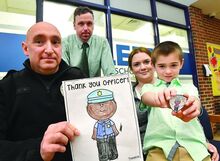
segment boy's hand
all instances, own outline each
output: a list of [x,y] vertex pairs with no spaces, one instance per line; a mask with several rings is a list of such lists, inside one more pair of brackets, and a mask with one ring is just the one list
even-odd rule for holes
[[141,98],[141,100],[143,103],[152,107],[156,107],[167,108],[171,107],[169,105],[169,99],[174,96],[176,95],[176,90],[173,88],[167,88],[162,91],[157,92],[153,91],[149,91],[144,93]]
[[171,98],[172,97],[176,96],[176,90],[173,88],[168,88],[164,89],[164,91],[160,92],[157,93],[157,96],[158,98],[156,102],[157,102],[157,106],[163,108],[168,108],[170,107],[169,102],[169,101]]
[[212,153],[211,157],[212,161],[219,161],[219,155],[217,150],[215,146],[210,143],[208,143],[208,151]]
[[198,116],[200,113],[200,102],[196,97],[187,95],[188,94],[184,94],[184,95],[187,99],[187,103],[186,101],[185,105],[180,111],[176,112],[173,111],[172,114],[177,117],[179,118],[185,122],[187,122]]

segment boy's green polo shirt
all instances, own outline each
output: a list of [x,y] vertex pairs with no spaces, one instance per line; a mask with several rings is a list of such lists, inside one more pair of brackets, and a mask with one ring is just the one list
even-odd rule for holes
[[[197,117],[188,122],[185,122],[171,114],[172,110],[169,108],[161,108],[155,107],[157,108],[146,106],[142,104],[140,108],[147,108],[148,112],[149,112],[148,117],[148,123],[144,139],[144,144],[143,148],[145,153],[151,148],[156,147],[162,148],[167,158],[171,149],[176,142],[176,141],[188,151],[192,158],[196,161],[201,161],[208,155],[206,139],[201,125]],[[198,97],[198,91],[196,87],[192,84],[182,84],[179,79],[173,79],[168,88],[173,86],[177,90],[177,94],[182,94],[186,93]],[[166,85],[167,83],[161,80],[157,79],[154,84],[147,84],[143,86],[142,90],[141,95],[148,91],[155,91],[155,92],[163,90],[168,87]]]

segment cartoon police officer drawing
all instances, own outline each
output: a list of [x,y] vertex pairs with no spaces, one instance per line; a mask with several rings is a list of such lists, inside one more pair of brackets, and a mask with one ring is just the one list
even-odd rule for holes
[[115,138],[119,133],[114,122],[110,119],[115,113],[117,108],[117,105],[114,99],[113,92],[109,90],[105,89],[99,89],[91,92],[87,97],[88,104],[87,107],[87,111],[90,117],[91,117],[97,121],[94,126],[93,130],[92,139],[93,139],[97,141],[97,145],[99,157],[99,161],[105,161],[114,160],[118,157],[118,153],[116,143],[116,138]]

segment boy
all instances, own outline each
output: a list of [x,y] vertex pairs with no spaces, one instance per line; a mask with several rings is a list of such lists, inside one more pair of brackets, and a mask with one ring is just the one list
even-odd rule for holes
[[[184,62],[182,50],[178,44],[170,41],[165,41],[156,46],[152,54],[152,61],[158,76],[158,78],[154,84],[145,84],[142,89],[142,103],[141,108],[147,108],[148,112],[148,124],[144,140],[144,152],[148,153],[146,161],[164,161],[168,160],[179,161],[210,161],[210,157],[207,148],[206,139],[202,127],[196,117],[198,114],[200,107],[200,102],[198,96],[198,89],[192,84],[183,84],[178,78],[179,71],[182,67]],[[187,100],[183,108],[175,113],[170,107],[169,101],[172,97],[178,95],[183,95]],[[152,107],[162,107],[160,108],[150,108]]]

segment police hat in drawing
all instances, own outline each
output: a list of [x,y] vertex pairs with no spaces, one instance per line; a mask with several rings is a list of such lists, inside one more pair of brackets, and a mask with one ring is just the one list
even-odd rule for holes
[[105,89],[98,89],[96,90],[91,92],[87,97],[88,104],[93,103],[99,103],[108,101],[113,100],[114,100],[113,93],[112,91]]

